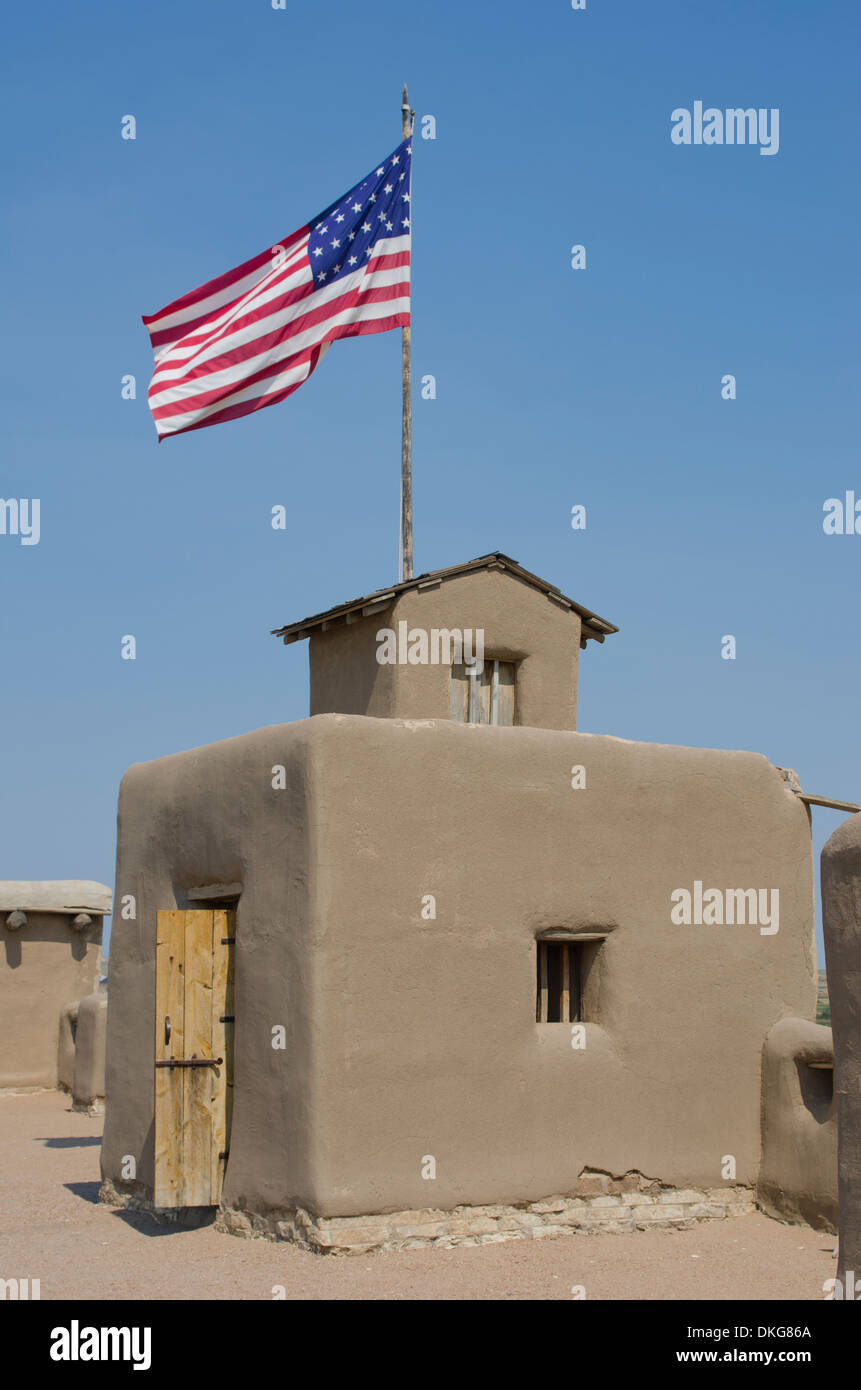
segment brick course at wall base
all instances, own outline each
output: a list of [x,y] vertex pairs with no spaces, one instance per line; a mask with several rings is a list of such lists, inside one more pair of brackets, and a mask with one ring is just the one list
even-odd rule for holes
[[483,1245],[518,1239],[535,1239],[571,1233],[621,1232],[658,1227],[689,1228],[697,1222],[744,1215],[755,1210],[754,1193],[741,1186],[699,1190],[670,1188],[630,1175],[620,1181],[589,1174],[588,1184],[602,1180],[609,1187],[629,1183],[622,1191],[593,1190],[593,1195],[557,1196],[521,1206],[500,1205],[461,1206],[447,1212],[430,1208],[369,1216],[317,1218],[300,1209],[285,1218],[260,1216],[237,1210],[220,1209],[215,1228],[234,1235],[291,1241],[320,1254],[356,1254],[431,1246],[449,1248],[458,1245]]

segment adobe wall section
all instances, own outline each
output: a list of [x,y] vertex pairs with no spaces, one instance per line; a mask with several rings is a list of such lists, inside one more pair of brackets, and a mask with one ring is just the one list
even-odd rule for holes
[[102,1110],[105,1090],[105,1066],[107,997],[105,993],[97,992],[82,999],[78,1005],[76,1019],[75,1051],[72,1085],[73,1108],[96,1114]]
[[[233,1121],[228,1171],[238,1178],[233,1192],[241,1199],[247,1174],[261,1202],[289,1193],[296,1202],[314,1205],[310,1150],[314,1135],[311,1120],[319,1007],[309,948],[311,853],[319,811],[309,799],[307,763],[313,723],[303,721],[274,727],[130,768],[121,782],[118,807],[117,906],[112,929],[107,1022],[106,1117],[101,1159],[103,1177],[124,1194],[153,1193],[154,964],[156,910],[204,906],[193,894],[210,885],[237,885],[235,988],[237,1027]],[[270,1029],[280,1023],[287,1029],[287,1051],[274,1052]],[[125,1156],[135,1158],[136,1180],[129,1183],[123,1176]]]
[[[617,1174],[634,1168],[674,1187],[704,1189],[720,1184],[724,1156],[734,1159],[734,1182],[753,1186],[760,1166],[761,1047],[772,1026],[786,1015],[814,1016],[816,993],[812,861],[809,813],[766,759],[756,754],[667,747],[590,735],[437,723],[321,719],[313,762],[321,831],[320,860],[328,866],[324,912],[314,924],[316,967],[325,981],[318,1024],[329,1043],[319,1056],[314,1112],[320,1152],[318,1214],[329,1217],[402,1209],[520,1202],[566,1191],[585,1166]],[[571,1026],[535,1022],[536,934],[551,929],[610,930],[599,958],[585,1049],[572,1049]],[[766,936],[757,925],[673,925],[670,895],[698,881],[706,887],[779,890],[780,931]],[[571,788],[573,765],[585,767],[586,789]],[[435,919],[420,915],[425,895],[435,897]],[[422,1178],[425,1155],[435,1158],[435,1179]]]
[[834,1044],[838,1139],[839,1250],[838,1277],[844,1281],[848,1271],[853,1271],[856,1283],[861,1279],[861,814],[855,814],[838,827],[826,843],[821,854],[821,880],[825,952]]
[[778,1219],[833,1232],[837,1230],[837,1120],[834,1096],[834,1058],[831,1029],[805,1019],[784,1019],[770,1031],[763,1053],[763,1151],[756,1199],[761,1208]]
[[376,661],[378,631],[406,622],[408,630],[483,629],[486,654],[516,663],[516,723],[537,728],[576,729],[578,663],[581,622],[575,610],[564,609],[541,592],[507,572],[487,568],[404,593],[380,613],[347,623],[342,619],[325,631],[315,629],[310,636],[311,715],[330,712],[385,717],[450,719],[451,668],[446,665],[381,665]]
[[[574,1197],[583,1170],[646,1174],[666,1187],[699,1193],[755,1185],[760,1167],[761,1054],[767,1033],[783,1018],[813,1016],[816,994],[809,813],[765,758],[753,754],[667,747],[572,733],[322,714],[131,769],[120,795],[117,897],[134,894],[138,918],[114,924],[108,1029],[107,1120],[102,1158],[106,1189],[145,1199],[151,1185],[155,909],[188,906],[193,884],[240,883],[236,938],[235,1106],[222,1205],[270,1228],[304,1210],[317,1222],[366,1215],[540,1202],[549,1192]],[[573,1048],[571,1025],[536,1023],[536,935],[559,928],[606,934],[590,985],[584,1048]],[[759,925],[675,925],[670,896],[699,882],[708,887],[779,891],[779,931],[763,935]],[[138,1157],[138,1188],[122,1187],[124,1154]],[[270,1047],[275,1023],[289,1030],[286,1050]],[[272,765],[286,767],[287,790],[272,790]],[[572,765],[586,768],[586,789],[571,788]],[[428,894],[435,899],[435,916],[422,917]]]
[[[29,901],[51,901],[50,895],[35,896],[22,890],[33,885],[0,884],[0,1077],[0,1089],[24,1090],[58,1086],[61,1042],[61,1013],[67,1004],[96,989],[99,977],[102,917],[93,915],[91,925],[84,931],[74,930],[72,911],[31,910]],[[22,912],[27,921],[16,930],[8,926],[9,911]],[[52,884],[35,886],[50,889]]]

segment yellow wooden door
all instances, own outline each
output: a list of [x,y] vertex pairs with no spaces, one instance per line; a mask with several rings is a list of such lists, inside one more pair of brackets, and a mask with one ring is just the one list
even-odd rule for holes
[[207,910],[158,910],[156,934],[155,1082],[154,1129],[155,1167],[154,1202],[156,1207],[211,1206],[219,1203],[228,1150],[232,1103],[234,911]]

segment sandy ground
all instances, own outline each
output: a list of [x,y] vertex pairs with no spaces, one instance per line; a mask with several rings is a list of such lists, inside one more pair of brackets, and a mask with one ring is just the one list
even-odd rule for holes
[[20,1096],[0,1096],[0,1278],[39,1278],[42,1299],[272,1299],[277,1285],[288,1299],[487,1300],[571,1300],[573,1286],[583,1286],[588,1300],[823,1299],[822,1283],[836,1274],[835,1238],[803,1227],[784,1226],[759,1214],[701,1225],[693,1230],[566,1236],[480,1247],[417,1250],[337,1258],[316,1256],[286,1244],[224,1236],[208,1226],[191,1232],[158,1225],[148,1216],[98,1205],[99,1151],[103,1120],[73,1113],[66,1095],[47,1092]]

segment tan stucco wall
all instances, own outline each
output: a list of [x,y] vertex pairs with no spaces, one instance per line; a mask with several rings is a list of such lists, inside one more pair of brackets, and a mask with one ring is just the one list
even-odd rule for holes
[[[117,883],[136,900],[135,920],[122,917],[121,898],[112,923],[105,1088],[106,1116],[101,1173],[125,1187],[120,1174],[124,1154],[135,1156],[140,1187],[151,1189],[153,1177],[154,971],[155,913],[160,908],[200,906],[186,892],[202,885],[240,882],[245,886],[236,913],[237,936],[243,941],[235,962],[236,1014],[244,1020],[235,1055],[234,1113],[229,1167],[251,1176],[256,1201],[283,1199],[284,1188],[300,1200],[313,1195],[311,1146],[316,1032],[310,938],[311,829],[319,812],[310,795],[308,761],[315,720],[270,728],[129,769],[121,783],[118,808]],[[287,1051],[272,1050],[270,1029],[277,1023],[286,1027]],[[272,767],[286,768],[286,789],[272,790]]]
[[[185,906],[188,888],[207,882],[243,883],[237,914],[235,1105],[224,1204],[266,1214],[300,1205],[323,1215],[527,1200],[572,1190],[584,1166],[618,1174],[632,1169],[678,1186],[719,1186],[724,1156],[735,1156],[737,1182],[755,1184],[760,1160],[761,1053],[767,1033],[784,1016],[812,1016],[816,996],[810,828],[806,809],[761,755],[648,745],[589,735],[329,715],[273,728],[131,769],[120,792],[117,897],[136,895],[137,921],[115,920],[112,939],[103,1174],[121,1188],[121,1156],[134,1153],[143,1190],[152,1182],[153,940],[156,907]],[[549,927],[613,928],[602,950],[595,1023],[587,1024],[585,1051],[571,1049],[570,1026],[535,1022],[535,935]],[[670,894],[700,879],[708,886],[779,889],[780,931],[762,936],[756,926],[675,926],[670,921]],[[271,1027],[282,1022],[289,1032],[286,1051],[271,1049]],[[287,767],[288,791],[270,788],[274,764]],[[421,899],[436,895],[436,921],[421,920]],[[570,786],[574,763],[588,770],[585,791]],[[436,1158],[436,1180],[420,1177],[425,1155]]]
[[[401,621],[410,629],[482,629],[487,655],[516,663],[516,724],[549,729],[576,729],[578,663],[581,622],[574,610],[564,610],[546,596],[507,571],[483,570],[453,578],[426,589],[407,591],[382,612],[347,625],[343,619],[324,632],[316,629],[310,636],[311,714],[332,712],[387,717],[449,719],[451,667],[440,665],[381,665],[376,661],[378,631],[387,627],[396,632]],[[590,654],[595,659],[597,642]]]
[[[833,1049],[831,1029],[809,1020],[786,1018],[773,1028],[766,1041],[763,1058],[763,1153],[757,1189],[757,1204],[776,1218],[833,1232],[837,1224],[837,1120],[833,1089]],[[824,1070],[812,1064],[827,1064]]]
[[7,928],[5,914],[0,919],[0,1087],[57,1086],[61,1012],[69,1002],[89,993],[98,985],[102,917],[93,917],[93,924],[84,934],[72,929],[69,914],[25,910],[28,924],[16,932]]
[[861,814],[855,814],[838,827],[826,843],[821,854],[821,878],[824,940],[835,1059],[835,1088],[838,1122],[839,1278],[844,1281],[847,1271],[853,1271],[856,1284],[861,1282]]
[[60,1013],[59,1028],[57,1082],[59,1087],[71,1093],[73,1086],[75,1061],[78,1001],[64,1005]]
[[95,992],[80,1001],[77,1012],[75,1053],[72,1090],[73,1100],[77,1106],[88,1107],[104,1097],[105,1081],[107,995],[101,992]]

